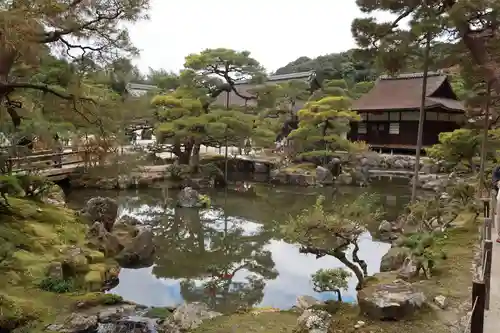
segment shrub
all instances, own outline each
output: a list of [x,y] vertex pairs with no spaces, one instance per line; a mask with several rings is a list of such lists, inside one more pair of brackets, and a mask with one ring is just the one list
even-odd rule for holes
[[47,291],[61,294],[62,293],[67,293],[73,291],[75,289],[73,281],[62,279],[47,277],[40,282],[38,286],[41,289]]

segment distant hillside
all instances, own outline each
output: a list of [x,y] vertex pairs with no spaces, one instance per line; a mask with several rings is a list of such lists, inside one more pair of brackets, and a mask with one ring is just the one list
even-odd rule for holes
[[346,52],[329,54],[312,59],[308,57],[301,57],[276,70],[275,74],[284,74],[314,70],[319,74],[323,75],[323,79],[332,80],[344,79],[351,83],[374,80],[378,75],[373,64],[357,60],[353,56],[353,51],[351,50]]
[[[304,56],[297,59],[276,70],[275,74],[285,74],[315,70],[318,74],[323,75],[323,79],[329,80],[334,79],[344,79],[350,85],[358,82],[375,80],[381,73],[378,69],[375,63],[375,58],[368,55],[363,55],[353,49],[345,52],[328,54],[323,56],[319,56],[313,59]],[[450,66],[447,60],[453,55],[453,44],[439,43],[432,47],[431,56],[432,60],[430,66],[431,71],[446,68]],[[406,68],[403,72],[418,72],[422,71],[421,54],[415,51],[413,55],[406,58]]]

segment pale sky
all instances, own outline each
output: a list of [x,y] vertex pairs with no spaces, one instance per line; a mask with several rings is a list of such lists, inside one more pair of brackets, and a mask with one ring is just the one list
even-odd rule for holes
[[274,71],[301,56],[315,57],[321,55],[345,51],[356,46],[350,31],[352,19],[362,16],[353,0],[253,0],[249,1],[235,0],[184,0],[180,1],[164,0],[151,0],[152,6],[150,20],[134,24],[130,29],[132,40],[141,51],[141,55],[135,62],[143,72],[147,72],[149,67],[177,71],[182,68],[185,55],[199,52],[205,49],[222,47],[238,50],[247,50],[269,71]]

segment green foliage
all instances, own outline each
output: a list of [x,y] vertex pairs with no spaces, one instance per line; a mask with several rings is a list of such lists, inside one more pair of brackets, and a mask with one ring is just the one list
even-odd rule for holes
[[315,151],[334,151],[340,149],[348,149],[350,143],[347,139],[346,135],[350,128],[349,122],[361,119],[356,113],[349,110],[350,104],[350,99],[343,96],[335,96],[331,97],[326,97],[316,102],[310,102],[306,104],[305,108],[298,112],[299,122],[298,129],[292,131],[289,136],[293,141],[297,154]]
[[47,277],[41,281],[38,286],[41,290],[57,293],[66,293],[71,292],[75,290],[74,283],[73,281],[64,279],[60,279],[48,277]]
[[24,191],[22,186],[18,177],[14,176],[6,175],[0,175],[0,184],[1,192],[8,195],[16,196],[23,195]]
[[[461,163],[467,163],[469,170],[475,170],[474,159],[475,158],[480,156],[483,134],[478,130],[461,128],[451,132],[444,132],[439,134],[439,143],[427,149],[426,151],[429,157],[440,160],[443,160],[455,167]],[[494,160],[500,137],[500,131],[496,129],[488,131],[488,137],[486,155],[486,160]]]
[[475,199],[476,190],[474,186],[462,181],[453,181],[450,185],[443,189],[446,193],[444,195],[441,193],[423,198],[408,206],[408,212],[404,218],[406,223],[418,225],[421,230],[428,232],[436,230],[446,230],[457,218],[462,212],[470,212],[478,214],[480,208]]
[[[321,269],[312,275],[313,287],[315,292],[324,292],[333,291],[338,293],[340,299],[340,289],[347,290],[348,286],[348,279],[353,275],[344,269],[340,268],[336,268],[334,269]],[[341,299],[338,300],[341,301]]]
[[348,82],[357,82],[374,80],[378,75],[369,60],[363,60],[354,56],[353,50],[346,51],[348,52],[329,54],[312,59],[307,57],[301,57],[280,68],[276,72],[276,74],[285,74],[315,70],[324,80],[344,80]]
[[25,196],[36,199],[40,199],[50,191],[55,184],[46,178],[41,176],[35,175],[27,174],[25,175],[21,175],[17,176],[18,181],[25,194]]
[[434,270],[438,265],[441,260],[447,260],[447,255],[443,250],[436,247],[437,240],[442,236],[435,233],[423,232],[412,234],[408,237],[400,241],[398,245],[410,249],[411,252],[410,257],[417,268],[417,276],[422,269],[426,277],[430,277]]
[[381,218],[383,214],[378,198],[372,195],[362,195],[350,202],[337,201],[331,212],[325,210],[323,205],[324,197],[319,196],[314,206],[310,209],[306,209],[300,214],[295,217],[290,217],[287,223],[280,228],[285,239],[292,243],[297,243],[301,245],[301,252],[315,254],[318,258],[327,255],[332,255],[351,269],[358,279],[358,287],[362,287],[366,271],[366,263],[353,255],[352,263],[346,256],[345,252],[350,245],[356,247],[360,236],[365,230],[364,226]]
[[[494,72],[498,66],[498,56],[499,40],[496,34],[497,28],[494,23],[500,18],[499,14],[500,6],[498,2],[485,0],[471,1],[449,1],[417,2],[410,0],[389,0],[385,1],[360,0],[356,2],[365,17],[355,19],[352,24],[353,37],[366,55],[377,56],[377,62],[385,70],[392,72],[402,71],[412,67],[412,62],[417,68],[422,69],[423,51],[422,45],[429,33],[431,40],[431,51],[429,63],[431,69],[448,68],[458,64],[462,70],[476,75],[464,75],[467,81],[484,82],[492,81],[494,90],[500,92]],[[381,13],[394,17],[393,22],[379,21],[374,17]],[[474,43],[478,33],[487,31],[492,33],[482,37],[485,43]],[[490,70],[484,70],[487,61]],[[470,25],[474,25],[474,29],[469,29]],[[446,43],[441,42],[446,39]]]

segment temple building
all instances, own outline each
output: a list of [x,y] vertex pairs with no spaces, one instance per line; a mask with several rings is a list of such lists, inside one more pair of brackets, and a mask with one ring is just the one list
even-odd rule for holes
[[[358,112],[362,120],[351,124],[351,130],[348,136],[353,141],[364,141],[373,149],[388,152],[398,153],[416,151],[418,126],[422,92],[423,73],[414,73],[395,76],[383,76],[378,79],[371,90],[353,103],[352,110]],[[459,128],[466,122],[463,102],[459,101],[451,86],[447,75],[437,72],[433,72],[428,75],[425,104],[425,120],[423,130],[423,148],[438,143],[438,135],[442,132],[448,132]]]

